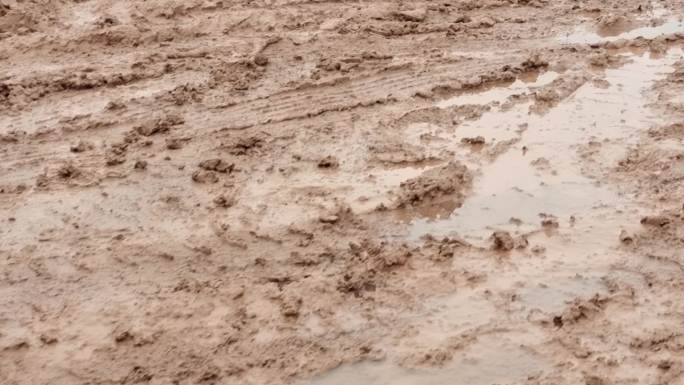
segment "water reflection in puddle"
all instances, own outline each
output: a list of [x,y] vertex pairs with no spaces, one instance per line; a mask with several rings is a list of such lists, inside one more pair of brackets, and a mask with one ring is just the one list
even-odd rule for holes
[[[621,200],[615,192],[582,174],[578,148],[590,141],[600,143],[607,141],[621,143],[616,148],[626,149],[636,137],[634,133],[648,128],[658,120],[649,109],[643,94],[656,80],[662,79],[673,63],[681,57],[681,49],[674,49],[662,58],[653,59],[646,55],[632,57],[632,62],[619,69],[606,71],[605,78],[609,84],[606,89],[587,82],[566,100],[543,116],[525,114],[524,105],[505,111],[495,110],[467,127],[466,134],[477,133],[487,138],[511,135],[512,127],[527,124],[520,141],[493,162],[483,167],[474,182],[474,190],[462,206],[445,220],[414,219],[411,224],[409,238],[416,239],[427,233],[436,236],[456,234],[466,238],[481,239],[489,235],[494,227],[515,230],[527,230],[539,227],[539,214],[546,213],[565,218],[574,215],[588,213],[593,209],[611,204]],[[495,125],[492,121],[503,122]],[[511,218],[519,219],[512,223]]]

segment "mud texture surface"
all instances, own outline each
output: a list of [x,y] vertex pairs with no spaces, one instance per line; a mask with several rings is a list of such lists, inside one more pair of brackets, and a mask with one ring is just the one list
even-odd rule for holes
[[684,384],[684,2],[635,0],[256,1],[0,0],[0,385],[218,384],[396,384],[569,384]]

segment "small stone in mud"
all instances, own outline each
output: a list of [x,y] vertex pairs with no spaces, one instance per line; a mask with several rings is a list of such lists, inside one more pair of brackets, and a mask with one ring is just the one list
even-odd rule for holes
[[199,167],[205,170],[212,171],[216,171],[222,173],[229,173],[233,171],[235,166],[233,163],[229,163],[221,159],[215,158],[217,159],[211,159],[203,161],[199,164]]
[[336,157],[330,156],[326,156],[325,158],[321,159],[318,163],[318,167],[321,168],[327,168],[331,169],[338,168],[339,166],[339,162]]
[[192,175],[192,180],[197,183],[208,184],[213,184],[218,182],[219,180],[218,176],[214,172],[210,171],[196,170]]
[[144,160],[139,160],[135,162],[134,169],[139,170],[144,170],[147,168],[148,164],[148,162]]
[[269,62],[269,58],[262,54],[259,54],[254,57],[254,63],[259,66],[266,66]]
[[663,227],[669,224],[671,219],[665,216],[646,216],[641,219],[640,223],[643,225],[652,226]]
[[214,204],[219,207],[226,208],[232,207],[235,203],[235,199],[231,197],[229,197],[225,195],[220,195],[213,200]]
[[80,170],[74,166],[70,164],[68,164],[60,167],[57,172],[58,172],[59,177],[63,179],[68,179],[76,177],[80,174]]
[[336,215],[330,215],[326,216],[323,216],[319,218],[319,221],[323,223],[329,224],[333,224],[338,222],[340,218]]
[[91,142],[80,140],[78,144],[70,146],[70,151],[76,153],[81,153],[90,150],[94,148],[94,146]]
[[166,139],[166,148],[172,150],[174,150],[181,149],[183,144],[182,140],[177,138],[168,138],[170,139]]
[[467,137],[462,139],[461,142],[464,144],[476,146],[477,145],[484,145],[485,143],[485,138],[482,136],[477,136],[475,137]]
[[505,231],[497,231],[492,234],[491,238],[493,243],[492,248],[495,250],[504,251],[508,251],[512,250],[515,246],[515,242],[513,238],[509,232]]

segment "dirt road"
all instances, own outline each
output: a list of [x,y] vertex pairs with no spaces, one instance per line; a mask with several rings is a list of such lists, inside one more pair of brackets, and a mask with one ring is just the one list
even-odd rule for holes
[[381,385],[450,384],[684,384],[684,1],[621,0],[269,1],[0,0],[0,385],[135,384],[358,384]]

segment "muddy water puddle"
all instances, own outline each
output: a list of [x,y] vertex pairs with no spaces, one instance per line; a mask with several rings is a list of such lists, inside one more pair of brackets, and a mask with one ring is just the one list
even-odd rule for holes
[[[519,139],[508,150],[493,161],[481,167],[475,178],[473,190],[462,206],[443,220],[413,219],[409,227],[409,238],[415,240],[426,234],[435,236],[458,235],[474,241],[486,239],[495,228],[523,232],[538,229],[541,221],[540,215],[549,214],[565,220],[571,217],[590,217],[594,211],[617,206],[618,202],[629,203],[609,186],[603,184],[601,180],[587,177],[582,172],[583,160],[578,150],[590,143],[608,148],[612,151],[626,150],[637,138],[636,133],[649,128],[659,120],[648,108],[644,93],[655,81],[661,79],[675,61],[681,57],[681,50],[674,49],[662,58],[654,59],[647,55],[630,57],[632,62],[619,69],[607,70],[604,78],[609,84],[607,88],[588,81],[568,98],[544,115],[528,114],[529,104],[522,104],[507,110],[494,110],[484,115],[482,119],[465,126],[463,132],[456,130],[465,137],[475,134],[482,135],[489,142],[495,139]],[[623,154],[613,154],[610,158],[618,158]]]
[[494,102],[502,103],[510,96],[523,93],[531,90],[535,88],[547,85],[554,81],[560,75],[552,70],[532,77],[522,77],[518,78],[510,85],[506,87],[495,87],[483,92],[462,94],[452,98],[447,99],[438,103],[437,107],[444,108],[455,106],[473,104],[488,104]]
[[584,25],[580,26],[575,30],[559,39],[562,43],[569,44],[596,44],[621,40],[631,40],[639,38],[652,39],[663,36],[684,32],[684,21],[674,19],[670,19],[658,25],[631,28],[632,23],[624,23],[613,26],[601,28],[595,28]]
[[[660,121],[649,108],[646,92],[669,72],[673,63],[681,58],[683,51],[676,49],[657,59],[646,54],[630,56],[631,62],[621,68],[608,70],[602,76],[609,84],[607,88],[589,81],[544,115],[528,114],[530,103],[523,103],[506,110],[493,109],[478,120],[456,129],[457,135],[476,134],[486,137],[488,142],[512,138],[518,140],[498,157],[482,162],[475,176],[473,190],[462,205],[450,215],[438,220],[415,218],[409,222],[409,238],[415,240],[426,234],[435,236],[458,235],[476,244],[487,245],[492,230],[501,229],[527,234],[530,246],[542,250],[535,256],[525,251],[512,251],[510,263],[494,265],[488,259],[460,258],[453,265],[485,277],[483,285],[462,288],[449,295],[426,299],[420,309],[401,317],[401,324],[408,324],[415,333],[398,344],[388,340],[381,345],[388,357],[383,361],[346,364],[311,380],[307,384],[473,384],[520,383],[531,377],[542,375],[553,367],[552,359],[535,353],[535,347],[543,346],[548,336],[533,320],[546,319],[561,313],[573,302],[609,293],[609,282],[617,281],[639,287],[641,277],[613,269],[630,259],[618,246],[618,234],[626,223],[637,223],[641,207],[596,177],[590,177],[584,174],[584,161],[579,150],[588,143],[595,143],[604,151],[624,151],[638,139],[638,135]],[[449,347],[450,341],[460,341],[466,335],[477,335],[475,341],[455,350],[444,363],[429,368],[405,362],[403,353]],[[448,106],[507,97],[509,91],[489,91],[487,96],[469,96]],[[541,213],[558,216],[559,228],[540,230]],[[621,154],[610,154],[611,162]],[[603,165],[608,170],[612,163]]]
[[340,367],[324,375],[307,382],[312,385],[322,384],[331,385],[354,384],[377,385],[436,385],[441,384],[488,385],[498,383],[506,383],[523,380],[529,376],[543,371],[547,366],[545,360],[533,351],[522,348],[516,343],[507,338],[506,334],[501,333],[483,337],[460,353],[452,362],[439,370],[419,369],[411,369],[402,367],[389,361],[375,362],[364,362]]

